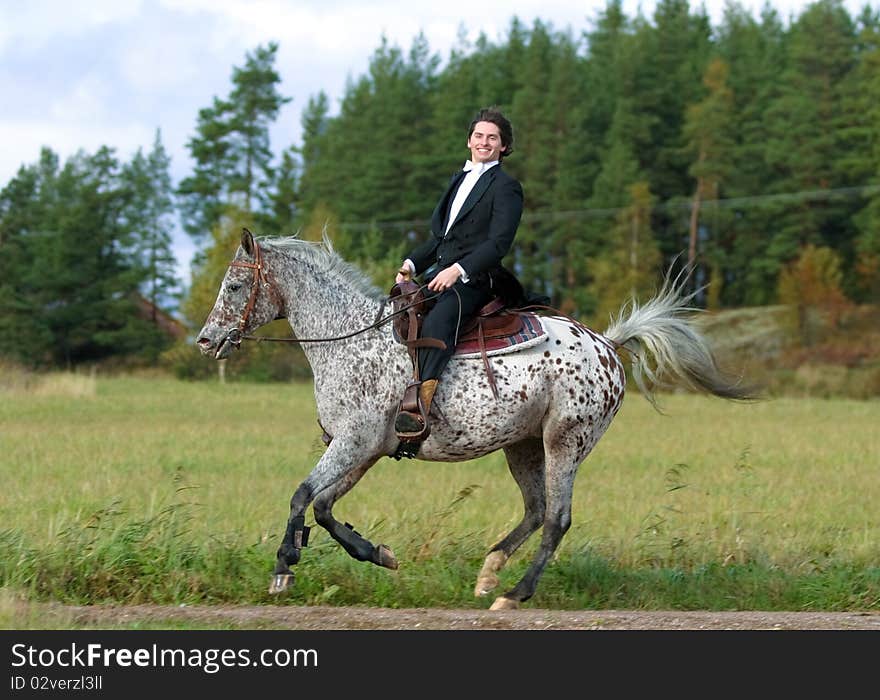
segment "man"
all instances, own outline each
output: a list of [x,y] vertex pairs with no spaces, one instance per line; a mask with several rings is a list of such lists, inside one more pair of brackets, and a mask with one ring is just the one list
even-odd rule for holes
[[447,349],[420,348],[418,352],[420,386],[418,390],[418,410],[400,410],[394,427],[402,440],[423,440],[429,433],[427,418],[440,376],[453,353],[460,323],[469,318],[496,295],[502,282],[509,282],[513,276],[500,265],[512,245],[523,210],[523,194],[521,184],[501,169],[501,161],[513,151],[513,132],[511,124],[498,109],[487,108],[479,111],[469,126],[467,145],[471,155],[461,172],[456,174],[433,212],[431,224],[431,239],[414,250],[404,262],[396,277],[398,283],[424,272],[430,291],[437,295],[436,303],[423,320],[422,337],[443,340]]

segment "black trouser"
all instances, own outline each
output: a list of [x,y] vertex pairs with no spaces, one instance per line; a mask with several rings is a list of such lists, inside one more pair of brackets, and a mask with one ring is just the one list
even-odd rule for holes
[[463,324],[481,308],[491,300],[490,290],[468,285],[459,281],[451,288],[446,290],[440,294],[434,306],[423,320],[421,336],[425,338],[436,338],[445,341],[447,348],[443,350],[432,348],[422,348],[418,350],[420,380],[438,379],[449,360],[454,353],[459,324]]

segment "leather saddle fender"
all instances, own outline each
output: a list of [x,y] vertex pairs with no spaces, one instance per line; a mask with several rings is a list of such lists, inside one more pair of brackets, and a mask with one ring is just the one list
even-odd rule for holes
[[[392,326],[397,340],[407,346],[413,367],[413,381],[407,389],[403,403],[410,410],[416,410],[415,387],[420,379],[419,374],[417,348],[422,347],[445,347],[445,343],[437,339],[421,337],[421,322],[433,305],[433,301],[426,298],[421,287],[410,279],[393,285],[389,295],[394,315]],[[497,296],[481,308],[474,316],[463,323],[458,336],[458,343],[476,342],[479,346],[488,380],[494,396],[498,396],[494,375],[487,356],[486,340],[507,337],[520,331],[523,326],[523,314],[507,310],[505,302]]]
[[397,339],[406,345],[414,368],[413,381],[419,381],[417,349],[421,347],[447,348],[445,342],[435,338],[420,338],[421,324],[424,317],[433,305],[433,301],[426,298],[421,287],[411,280],[395,283],[389,294],[394,315],[392,327]]

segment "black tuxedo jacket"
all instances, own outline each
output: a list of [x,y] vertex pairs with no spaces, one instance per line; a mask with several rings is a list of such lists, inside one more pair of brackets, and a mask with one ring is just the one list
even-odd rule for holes
[[521,218],[523,207],[523,192],[520,183],[503,171],[500,163],[483,173],[468,196],[445,237],[446,223],[452,199],[465,175],[464,171],[457,172],[433,212],[431,226],[431,238],[411,252],[408,258],[415,264],[416,273],[421,274],[436,262],[438,271],[458,262],[469,278],[468,286],[491,287],[493,274],[501,269],[501,261],[511,247]]

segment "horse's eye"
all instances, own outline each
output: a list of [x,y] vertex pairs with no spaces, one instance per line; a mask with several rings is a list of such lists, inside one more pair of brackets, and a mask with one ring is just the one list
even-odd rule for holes
[[237,283],[231,283],[229,286],[229,290],[232,292],[238,292],[241,288],[242,287],[241,283],[235,282]]

